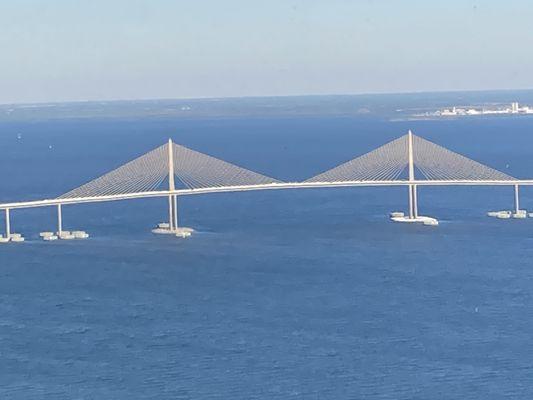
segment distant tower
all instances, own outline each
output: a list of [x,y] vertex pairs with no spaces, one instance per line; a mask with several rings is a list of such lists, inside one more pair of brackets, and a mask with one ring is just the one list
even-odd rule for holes
[[518,113],[518,111],[519,107],[518,102],[513,102],[511,106],[513,107],[511,107],[512,109],[512,113]]

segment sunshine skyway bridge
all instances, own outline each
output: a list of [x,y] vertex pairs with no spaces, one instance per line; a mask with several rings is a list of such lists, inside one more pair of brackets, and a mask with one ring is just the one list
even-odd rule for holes
[[533,180],[521,180],[461,155],[413,134],[410,132],[378,148],[301,182],[285,182],[235,165],[169,141],[163,145],[127,163],[108,173],[53,199],[15,202],[0,204],[0,209],[5,213],[5,234],[0,236],[0,243],[21,242],[24,238],[12,230],[11,215],[12,210],[41,207],[55,207],[57,211],[57,231],[40,233],[44,240],[87,238],[87,234],[82,231],[71,232],[63,230],[62,206],[80,204],[158,197],[168,197],[168,222],[159,224],[153,232],[172,234],[183,237],[189,236],[193,230],[178,226],[178,196],[228,192],[346,187],[406,186],[408,194],[408,213],[391,213],[391,219],[396,222],[421,223],[428,225],[438,225],[437,219],[419,215],[417,190],[418,186],[514,186],[514,211],[501,211],[488,214],[500,218],[524,218],[528,215],[519,207],[519,187],[533,185]]

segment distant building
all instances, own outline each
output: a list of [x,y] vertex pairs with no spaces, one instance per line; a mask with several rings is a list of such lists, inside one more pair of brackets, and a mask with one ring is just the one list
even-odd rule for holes
[[517,102],[512,102],[510,107],[482,108],[465,108],[453,107],[450,109],[448,108],[432,112],[425,113],[426,116],[442,116],[444,117],[457,116],[490,115],[497,114],[533,114],[533,108],[526,106],[522,106]]

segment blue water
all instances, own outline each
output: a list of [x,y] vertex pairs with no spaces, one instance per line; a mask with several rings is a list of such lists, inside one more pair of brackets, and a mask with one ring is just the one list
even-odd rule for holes
[[[64,207],[65,229],[86,229],[93,236],[89,241],[45,243],[38,240],[38,232],[54,229],[54,209],[14,210],[13,229],[27,235],[28,243],[0,247],[0,398],[5,399],[524,399],[533,398],[533,221],[500,221],[484,217],[487,210],[512,208],[512,188],[420,188],[420,212],[440,218],[440,227],[394,225],[387,220],[388,211],[405,210],[407,193],[401,188],[357,188],[217,194],[180,199],[180,222],[199,231],[188,240],[151,235],[150,227],[166,218],[166,200],[156,199]],[[391,122],[377,117],[311,117],[257,118],[237,117],[224,119],[190,119],[166,118],[17,121],[0,123],[1,201],[52,198],[172,138],[177,142],[283,180],[301,180],[350,159],[412,129],[417,134],[521,178],[533,177],[533,118],[505,118],[440,121]],[[521,190],[522,206],[533,209],[533,190]]]

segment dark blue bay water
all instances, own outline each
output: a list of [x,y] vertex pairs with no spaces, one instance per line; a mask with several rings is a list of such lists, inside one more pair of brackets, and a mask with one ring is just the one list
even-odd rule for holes
[[[389,211],[405,210],[407,190],[378,188],[283,191],[192,196],[180,200],[180,222],[199,231],[188,240],[151,235],[150,228],[165,219],[167,207],[163,199],[64,207],[65,228],[88,230],[93,237],[89,241],[48,243],[38,241],[37,232],[54,228],[55,216],[52,209],[13,211],[13,227],[26,235],[28,243],[0,247],[0,399],[524,399],[533,398],[533,220],[500,221],[484,217],[487,210],[512,208],[512,188],[420,188],[420,212],[441,219],[438,227],[395,225],[386,219]],[[334,166],[413,129],[416,134],[522,178],[533,177],[533,118],[513,118],[396,122],[370,117],[320,117],[252,118],[238,117],[226,119],[95,119],[3,122],[0,126],[0,201],[47,198],[56,196],[164,142],[169,136],[179,143],[283,180],[301,180]],[[533,190],[521,190],[523,207],[533,209]]]

